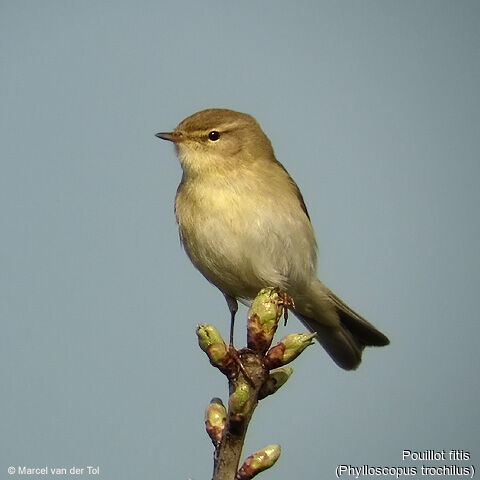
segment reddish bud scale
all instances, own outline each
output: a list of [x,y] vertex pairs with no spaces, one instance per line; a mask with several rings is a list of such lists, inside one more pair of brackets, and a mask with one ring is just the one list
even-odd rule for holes
[[285,344],[279,343],[273,347],[268,351],[264,361],[266,368],[270,370],[279,367],[283,365],[283,358],[285,350]]

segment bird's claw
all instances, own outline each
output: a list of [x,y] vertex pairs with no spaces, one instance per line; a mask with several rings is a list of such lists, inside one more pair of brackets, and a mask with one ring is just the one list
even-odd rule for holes
[[283,292],[279,292],[280,299],[279,306],[279,317],[283,312],[284,320],[284,326],[288,325],[287,324],[288,316],[288,309],[295,309],[295,304],[293,298],[288,295],[287,293]]

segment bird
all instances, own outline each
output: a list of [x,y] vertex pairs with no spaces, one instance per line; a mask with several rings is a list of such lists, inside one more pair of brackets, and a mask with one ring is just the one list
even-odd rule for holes
[[317,243],[310,217],[300,190],[283,165],[276,159],[271,142],[253,116],[229,109],[211,108],[195,113],[181,121],[173,131],[157,133],[155,137],[173,142],[183,173],[176,195],[174,208],[181,242],[190,260],[203,276],[223,293],[231,314],[231,345],[233,341],[233,325],[239,301],[248,304],[263,287],[277,287],[294,300],[293,312],[309,331],[315,333],[318,341],[337,365],[346,370],[354,370],[359,366],[364,348],[368,346],[384,346],[389,344],[389,339],[324,285],[317,276]]

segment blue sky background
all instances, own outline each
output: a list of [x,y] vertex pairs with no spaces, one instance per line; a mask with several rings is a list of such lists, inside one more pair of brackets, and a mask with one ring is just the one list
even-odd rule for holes
[[[480,4],[475,1],[274,1],[254,2],[84,1],[1,1],[0,6],[0,58],[2,67],[0,97],[0,323],[0,384],[0,478],[8,478],[7,466],[100,466],[100,479],[211,478],[212,448],[203,428],[203,410],[213,395],[226,399],[226,382],[196,346],[195,325],[207,321],[216,324],[227,337],[228,315],[222,296],[196,272],[179,246],[172,201],[182,173],[172,146],[153,137],[156,132],[172,129],[186,116],[206,107],[226,107],[254,114],[272,141],[277,156],[298,183],[304,195],[320,245],[319,275],[328,285],[391,338],[390,347],[367,351],[357,373],[342,372],[317,345],[293,363],[294,374],[282,391],[259,404],[247,440],[244,456],[269,443],[280,443],[284,450],[275,468],[261,475],[265,479],[312,478],[333,479],[337,464],[403,466],[401,450],[464,449],[473,459],[456,465],[479,465],[479,298]],[[244,345],[245,309],[240,310],[235,343]],[[280,333],[304,330],[294,316]]]

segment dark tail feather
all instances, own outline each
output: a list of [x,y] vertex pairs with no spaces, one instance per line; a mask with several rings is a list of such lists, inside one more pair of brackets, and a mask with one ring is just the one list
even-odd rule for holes
[[318,341],[323,347],[338,366],[346,370],[352,370],[357,368],[361,361],[361,357],[364,346],[354,338],[354,337],[344,326],[336,327],[325,326],[312,319],[296,314],[302,322],[312,333],[316,333]]
[[353,310],[331,291],[326,288],[328,297],[335,306],[340,319],[341,324],[364,346],[387,346],[390,342],[388,338],[371,324]]
[[313,319],[305,317],[296,313],[298,317],[310,331],[317,333],[317,339],[338,366],[347,370],[352,370],[357,368],[361,362],[361,357],[363,349],[367,346],[384,346],[389,344],[389,339],[366,320],[355,312],[349,307],[331,291],[327,290],[328,297],[335,306],[338,315],[340,320],[340,325],[335,327],[326,326]]

